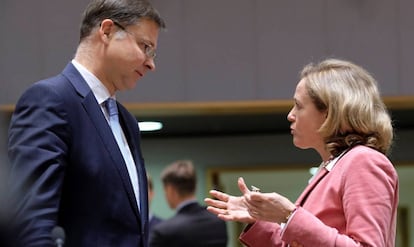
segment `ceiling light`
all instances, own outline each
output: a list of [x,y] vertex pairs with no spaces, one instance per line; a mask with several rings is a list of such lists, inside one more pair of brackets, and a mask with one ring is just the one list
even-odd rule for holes
[[139,127],[141,132],[156,131],[162,129],[163,126],[161,122],[149,121],[145,121],[143,122],[138,122]]

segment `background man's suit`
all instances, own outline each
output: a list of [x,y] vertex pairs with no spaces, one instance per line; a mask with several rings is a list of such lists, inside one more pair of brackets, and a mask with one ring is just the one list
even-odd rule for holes
[[155,226],[164,221],[163,220],[163,219],[155,215],[150,215],[149,220],[148,229],[149,227],[149,240],[151,237],[151,235]]
[[226,247],[227,241],[227,231],[225,222],[219,219],[214,215],[207,211],[206,208],[195,202],[193,202],[178,210],[178,212],[172,218],[165,220],[154,227],[152,232],[152,236],[150,240],[150,247],[182,247],[186,246],[190,247]]
[[12,164],[11,193],[18,196],[16,204],[12,204],[16,212],[16,225],[20,231],[23,246],[53,246],[49,235],[55,225],[61,225],[65,230],[67,237],[65,246],[88,247],[97,246],[101,247],[108,246],[146,246],[148,235],[148,217],[147,182],[143,159],[140,151],[139,130],[136,119],[122,106],[118,104],[120,122],[127,139],[137,168],[140,193],[140,211],[138,208],[125,163],[108,123],[90,88],[73,65],[69,64],[59,76],[36,83],[25,92],[17,104],[11,123],[9,138],[9,156]]
[[152,215],[152,217],[150,217],[149,222],[149,231],[150,231],[157,225],[163,221],[163,219],[155,215]]

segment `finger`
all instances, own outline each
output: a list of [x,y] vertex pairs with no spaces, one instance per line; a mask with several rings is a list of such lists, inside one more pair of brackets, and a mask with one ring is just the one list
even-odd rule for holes
[[216,200],[209,198],[205,198],[204,200],[207,205],[210,206],[222,209],[227,209],[227,204],[224,202],[217,200]]
[[207,210],[210,212],[219,216],[220,215],[228,215],[228,211],[224,209],[217,208],[215,207],[209,206],[208,205]]
[[236,220],[235,217],[234,217],[230,215],[222,214],[218,214],[220,215],[217,215],[219,219],[226,221],[234,221]]
[[249,193],[250,191],[245,183],[244,179],[241,177],[239,177],[238,182],[238,186],[240,190],[243,194]]
[[205,198],[204,201],[208,206],[215,206],[216,204],[216,200],[214,200],[210,198]]
[[238,218],[227,211],[223,211],[223,213],[217,215],[221,220],[228,221],[238,221],[242,220]]
[[223,193],[219,191],[214,190],[210,190],[210,192],[209,192],[211,196],[216,198],[222,201],[227,202],[229,199],[229,195],[225,193]]
[[249,223],[253,223],[257,220],[255,218],[250,215],[246,212],[246,214],[244,215],[238,214],[240,215],[224,212],[226,213],[220,214],[218,214],[217,217],[222,220],[227,221],[236,221],[249,224]]

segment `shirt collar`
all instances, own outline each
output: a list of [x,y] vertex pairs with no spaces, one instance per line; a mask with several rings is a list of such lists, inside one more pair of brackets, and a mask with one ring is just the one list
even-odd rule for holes
[[[98,104],[102,104],[105,101],[111,96],[108,90],[100,80],[85,67],[74,59],[73,58],[72,63],[74,66],[79,72],[88,85],[92,91],[98,103]],[[115,98],[114,95],[113,98]]]
[[343,151],[340,155],[337,156],[333,159],[328,162],[329,163],[325,165],[325,169],[330,172],[333,169],[337,162],[348,150]]

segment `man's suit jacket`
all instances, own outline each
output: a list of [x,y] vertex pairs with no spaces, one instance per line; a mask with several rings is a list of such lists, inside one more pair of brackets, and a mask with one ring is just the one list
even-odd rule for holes
[[323,246],[366,246],[389,247],[395,246],[396,223],[396,214],[398,203],[398,177],[396,171],[390,161],[382,154],[365,146],[355,146],[340,159],[329,173],[325,168],[312,180],[298,199],[296,203],[297,209],[284,229],[275,223],[259,221],[243,232],[240,240],[248,247],[280,246],[287,246],[287,242],[292,246],[318,247]]
[[219,219],[214,215],[207,211],[206,208],[195,202],[182,207],[173,217],[162,222],[155,226],[152,232],[150,242],[150,247],[207,247],[226,247],[227,243],[227,231],[225,222]]
[[17,104],[11,123],[9,134],[9,157],[12,165],[11,190],[15,197],[12,206],[16,209],[15,222],[23,246],[53,246],[50,237],[50,233],[55,225],[61,225],[66,233],[66,246],[83,247],[102,246],[135,246],[146,247],[148,239],[148,206],[147,185],[144,163],[140,149],[139,132],[137,121],[122,105],[118,104],[120,121],[137,167],[140,192],[140,210],[138,209],[126,165],[110,128],[100,106],[91,90],[74,66],[70,62],[59,76],[35,83],[23,94]]

